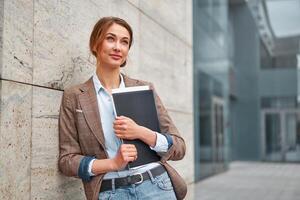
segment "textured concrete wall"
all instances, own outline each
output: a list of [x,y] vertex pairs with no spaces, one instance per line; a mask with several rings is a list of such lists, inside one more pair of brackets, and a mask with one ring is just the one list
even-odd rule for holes
[[95,69],[95,61],[89,52],[88,47],[89,36],[95,22],[101,17],[110,15],[122,17],[132,25],[134,33],[134,43],[131,50],[128,64],[123,71],[128,75],[153,82],[169,112],[187,143],[187,152],[185,160],[171,163],[184,177],[188,183],[193,182],[194,176],[192,88],[192,1],[171,0],[159,1],[135,0],[76,0],[72,1],[56,0],[5,0],[0,3],[1,14],[0,21],[1,40],[0,91],[1,104],[0,109],[0,199],[84,199],[80,180],[73,178],[68,178],[60,174],[57,168],[58,148],[58,113],[63,89],[71,85],[83,82],[89,78]]

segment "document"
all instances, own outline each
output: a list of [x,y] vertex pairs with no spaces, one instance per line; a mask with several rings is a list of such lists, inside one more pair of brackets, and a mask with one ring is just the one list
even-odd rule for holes
[[[139,125],[149,128],[153,131],[160,132],[159,122],[157,113],[153,91],[147,86],[137,86],[135,87],[129,87],[117,89],[113,89],[112,92],[113,101],[115,114],[118,116],[125,116],[130,118],[136,122]],[[136,139],[137,140],[122,140],[126,144],[133,144],[137,147],[138,157],[136,161],[129,163],[129,167],[134,167],[146,164],[151,162],[155,162],[160,160],[160,158],[155,151],[151,150],[149,146],[140,140]]]

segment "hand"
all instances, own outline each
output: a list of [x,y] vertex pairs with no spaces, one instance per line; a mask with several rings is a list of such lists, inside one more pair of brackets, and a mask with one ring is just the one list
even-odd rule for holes
[[137,150],[135,146],[136,145],[130,144],[121,144],[121,145],[116,156],[113,159],[114,167],[112,167],[116,170],[119,170],[124,168],[128,163],[128,162],[133,161],[137,159]]
[[116,135],[118,138],[130,140],[139,139],[140,134],[142,130],[142,127],[137,124],[131,119],[127,117],[123,116],[119,116],[121,117],[116,117],[116,118],[113,124],[114,131]]

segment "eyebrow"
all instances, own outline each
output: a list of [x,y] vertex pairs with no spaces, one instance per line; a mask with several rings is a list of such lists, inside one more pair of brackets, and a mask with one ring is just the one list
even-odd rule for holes
[[[117,37],[117,35],[113,33],[107,33],[107,35],[114,35],[112,36]],[[129,38],[127,37],[122,37],[122,39],[128,39],[129,41]]]

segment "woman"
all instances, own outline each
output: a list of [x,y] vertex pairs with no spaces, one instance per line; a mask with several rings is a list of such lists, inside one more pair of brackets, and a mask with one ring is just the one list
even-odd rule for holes
[[[160,99],[155,92],[152,84],[144,81],[132,79],[120,73],[120,68],[125,66],[128,53],[133,40],[132,29],[126,21],[115,17],[103,17],[96,23],[90,37],[90,50],[97,60],[96,72],[87,82],[64,90],[59,119],[59,144],[60,148],[59,161],[59,167],[62,173],[68,176],[74,176],[82,179],[87,200],[107,199],[183,199],[186,193],[186,185],[183,180],[173,168],[167,164],[167,160],[181,160],[185,153],[185,143],[170,118]],[[113,88],[148,85],[154,92],[161,133],[156,132],[137,124],[131,119],[124,116],[114,116],[111,93]],[[150,147],[151,151],[156,151],[160,158],[158,162],[148,163],[134,168],[126,169],[128,162],[135,161],[138,157],[136,147],[131,144],[122,144],[121,139],[133,140],[138,138]]]

